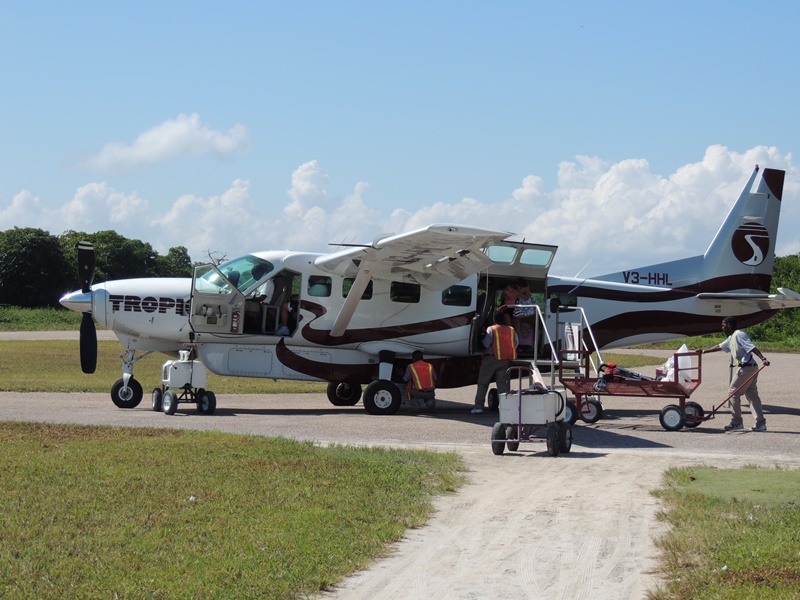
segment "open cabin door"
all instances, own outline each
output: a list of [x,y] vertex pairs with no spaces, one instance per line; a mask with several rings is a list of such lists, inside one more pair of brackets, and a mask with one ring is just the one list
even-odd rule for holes
[[[483,352],[482,339],[486,328],[493,324],[493,315],[503,303],[503,290],[510,284],[514,284],[522,278],[529,284],[532,297],[544,312],[547,276],[554,257],[557,250],[557,246],[507,240],[483,249],[484,253],[492,260],[492,264],[481,272],[478,282],[478,302],[476,314],[472,324],[471,338],[473,353]],[[522,331],[518,331],[521,346],[523,346]],[[522,321],[527,333],[527,320]],[[531,348],[534,342],[530,340]]]
[[229,278],[236,279],[238,272],[234,271],[228,272],[227,276],[214,265],[203,265],[195,268],[193,280],[190,321],[194,330],[199,333],[242,334],[244,326],[244,312],[245,298],[236,285],[239,281],[233,281]]

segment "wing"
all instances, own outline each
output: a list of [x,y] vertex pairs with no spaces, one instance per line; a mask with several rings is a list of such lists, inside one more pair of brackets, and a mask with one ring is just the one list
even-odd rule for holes
[[514,235],[512,233],[454,225],[435,224],[418,230],[375,240],[370,246],[352,248],[318,258],[315,263],[319,269],[347,277],[356,277],[361,270],[369,269],[373,278],[388,278],[413,282],[433,290],[442,290],[489,266],[493,262],[480,250]]
[[365,289],[371,279],[390,279],[417,283],[431,290],[442,290],[491,265],[492,261],[480,250],[511,237],[512,233],[454,225],[437,224],[402,234],[378,238],[369,246],[352,248],[317,258],[314,264],[322,270],[342,276],[355,278],[353,285],[335,321],[330,333],[334,337],[341,336],[345,331]]
[[800,294],[787,288],[778,288],[778,294],[754,293],[701,293],[697,295],[697,299],[713,301],[724,305],[728,303],[738,306],[747,305],[756,307],[761,310],[773,310],[800,307]]

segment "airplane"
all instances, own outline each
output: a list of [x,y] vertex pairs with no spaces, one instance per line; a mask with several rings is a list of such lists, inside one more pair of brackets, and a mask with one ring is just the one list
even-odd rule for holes
[[[500,303],[503,287],[523,277],[532,287],[542,328],[527,356],[537,356],[541,347],[569,348],[565,314],[578,309],[587,323],[578,336],[596,350],[717,332],[722,316],[735,315],[743,328],[766,320],[781,309],[800,306],[800,293],[784,289],[769,293],[785,171],[756,167],[704,254],[590,278],[561,277],[548,274],[558,246],[529,242],[509,232],[452,224],[437,224],[404,233],[378,235],[371,244],[349,245],[328,254],[287,251],[254,252],[223,263],[197,266],[192,278],[146,278],[93,283],[94,259],[92,244],[82,241],[77,250],[82,289],[65,295],[59,302],[69,309],[82,313],[80,350],[83,372],[94,372],[97,356],[95,321],[114,332],[122,346],[122,378],[112,385],[111,396],[116,407],[135,408],[143,398],[142,386],[133,376],[134,363],[153,352],[192,358],[191,364],[223,376],[300,380],[328,382],[327,397],[334,406],[354,406],[363,397],[364,408],[373,415],[395,414],[402,404],[402,376],[413,351],[419,349],[435,367],[439,389],[476,384],[482,351],[480,340]],[[200,412],[212,413],[217,402],[212,392],[202,389],[182,401],[197,401]],[[163,382],[153,390],[153,408],[168,410]],[[174,413],[176,397],[168,403]]]

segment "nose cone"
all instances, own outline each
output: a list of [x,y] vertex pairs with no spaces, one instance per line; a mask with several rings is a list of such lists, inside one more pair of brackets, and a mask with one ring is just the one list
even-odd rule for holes
[[92,313],[92,292],[84,292],[77,290],[63,296],[59,301],[61,305],[70,310],[80,313]]

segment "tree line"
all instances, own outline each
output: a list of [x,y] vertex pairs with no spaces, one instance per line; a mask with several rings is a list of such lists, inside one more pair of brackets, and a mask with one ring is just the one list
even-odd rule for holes
[[41,229],[16,227],[0,232],[0,305],[4,304],[31,308],[59,306],[58,301],[65,293],[80,288],[77,261],[77,243],[85,239],[94,245],[96,258],[95,282],[142,277],[192,277],[192,264],[187,249],[182,246],[170,248],[165,256],[159,255],[149,243],[126,238],[112,230],[89,233],[70,230],[56,236]]

